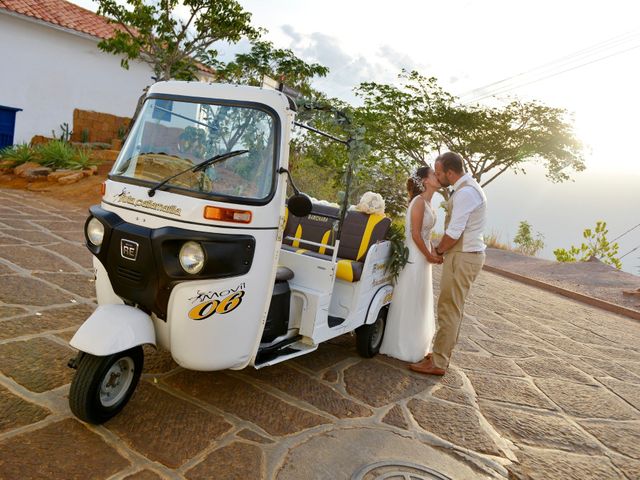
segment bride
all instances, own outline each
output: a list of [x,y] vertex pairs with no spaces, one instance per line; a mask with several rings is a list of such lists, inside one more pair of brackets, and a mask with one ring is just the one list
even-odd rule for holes
[[417,362],[422,360],[430,350],[433,336],[435,332],[435,321],[431,263],[442,263],[443,258],[431,252],[431,233],[436,221],[436,213],[431,204],[433,194],[441,187],[436,178],[434,170],[428,166],[417,168],[417,172],[406,181],[410,201],[405,218],[405,231],[406,245],[409,250],[409,261],[400,273],[395,286],[380,353],[388,355],[407,362]]

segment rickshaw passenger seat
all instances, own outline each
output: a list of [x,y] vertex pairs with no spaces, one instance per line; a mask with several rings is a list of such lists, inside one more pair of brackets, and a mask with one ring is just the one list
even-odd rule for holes
[[340,279],[356,283],[361,277],[367,253],[372,245],[385,239],[391,224],[391,219],[381,214],[368,214],[352,210],[347,212],[341,235],[338,257],[339,258],[336,275]]
[[287,237],[291,237],[297,239],[302,239],[326,245],[333,245],[335,238],[335,232],[333,228],[335,220],[323,215],[330,215],[336,218],[339,214],[339,208],[327,205],[319,204],[313,204],[313,213],[303,218],[291,215],[286,208],[285,214],[286,216],[286,224],[284,234],[283,244],[290,246],[292,250],[303,249],[322,254],[331,255],[333,252],[325,247],[320,247],[295,240],[288,240]]
[[[379,214],[367,214],[350,209],[347,213],[343,226],[338,254],[337,272],[336,277],[351,282],[358,282],[361,277],[367,252],[372,245],[385,239],[392,221],[387,217]],[[287,220],[284,236],[290,236],[320,243],[329,243],[317,240],[318,232],[318,218],[301,218],[290,215]],[[283,249],[322,259],[330,260],[332,251],[328,248],[326,253],[318,251],[318,247],[300,242],[284,241]],[[314,205],[314,212],[321,206]],[[336,216],[339,209],[334,209]]]

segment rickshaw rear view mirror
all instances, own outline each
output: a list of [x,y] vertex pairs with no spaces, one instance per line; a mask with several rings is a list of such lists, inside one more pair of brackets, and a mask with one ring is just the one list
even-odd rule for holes
[[312,209],[312,204],[311,200],[309,196],[301,192],[299,192],[291,196],[288,200],[288,208],[291,213],[292,214],[297,217],[305,217],[311,213]]

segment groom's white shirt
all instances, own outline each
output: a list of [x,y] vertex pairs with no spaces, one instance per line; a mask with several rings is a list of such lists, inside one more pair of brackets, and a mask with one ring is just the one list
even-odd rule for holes
[[[462,252],[478,252],[483,251],[487,248],[483,240],[483,233],[486,221],[486,198],[480,186],[470,174],[466,172],[453,186],[453,190],[451,219],[448,227],[445,232],[451,239],[459,239],[464,232]],[[459,188],[465,182],[467,186]]]

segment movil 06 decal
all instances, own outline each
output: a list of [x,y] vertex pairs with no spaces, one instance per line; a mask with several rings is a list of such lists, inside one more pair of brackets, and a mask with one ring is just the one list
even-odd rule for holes
[[231,312],[240,306],[243,300],[245,293],[245,283],[243,282],[236,288],[219,291],[214,291],[204,292],[198,291],[198,295],[189,299],[193,303],[198,303],[191,308],[188,314],[189,318],[193,320],[203,320],[215,315],[223,315]]

